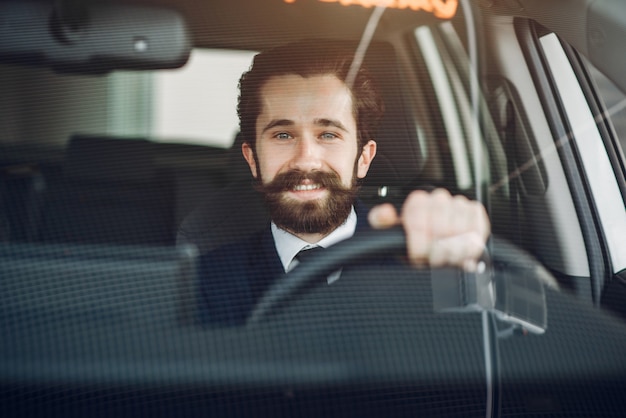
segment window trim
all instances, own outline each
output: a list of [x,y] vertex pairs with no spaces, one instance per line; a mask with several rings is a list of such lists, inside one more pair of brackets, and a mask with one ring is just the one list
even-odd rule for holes
[[548,68],[554,73],[557,68],[559,76],[554,78],[555,88],[559,91],[564,111],[569,121],[572,144],[578,151],[578,166],[582,170],[587,187],[587,194],[594,204],[599,227],[609,252],[607,256],[611,258],[612,272],[616,273],[626,268],[626,253],[619,250],[626,248],[626,219],[623,215],[623,198],[603,139],[597,127],[597,120],[589,105],[575,69],[572,65],[569,57],[556,34],[548,34],[539,39],[544,51]]
[[[598,128],[614,171],[624,204],[626,207],[626,158],[619,142],[619,138],[613,124],[610,116],[602,98],[599,93],[598,87],[583,57],[573,48],[567,44],[562,43],[563,47],[578,78],[583,93],[587,99],[587,102],[597,123]],[[603,116],[608,114],[608,118]]]
[[[554,81],[550,72],[546,70],[545,58],[538,41],[540,36],[550,32],[530,19],[515,18],[514,30],[527,64],[528,72],[535,86],[536,104],[542,109],[529,109],[530,112],[542,114],[551,138],[543,137],[547,132],[534,133],[542,150],[547,142],[552,142],[551,154],[544,157],[560,162],[558,169],[552,164],[546,164],[550,185],[546,195],[557,233],[564,232],[567,241],[559,240],[559,244],[568,247],[560,266],[563,270],[554,271],[558,276],[565,275],[567,282],[580,300],[599,305],[601,292],[608,273],[607,252],[599,233],[594,211],[585,191],[585,187],[578,168],[576,151],[570,141],[558,142],[556,138],[566,138],[569,131],[568,122],[564,116],[560,99],[554,91]],[[567,202],[563,202],[563,197],[554,192],[554,187],[567,187]],[[555,212],[556,209],[567,210],[565,214]]]
[[584,300],[591,300],[594,305],[599,306],[603,289],[611,275],[611,264],[608,256],[609,252],[598,219],[594,203],[589,197],[587,184],[580,170],[578,151],[572,141],[564,141],[558,142],[558,138],[568,138],[567,134],[571,131],[568,120],[565,116],[560,96],[555,93],[555,82],[552,74],[548,69],[545,55],[539,43],[539,37],[552,32],[535,22],[527,19],[516,19],[515,30],[530,70],[543,111],[547,117],[547,122],[553,139],[557,145],[556,150],[567,183],[585,248],[586,260],[589,269],[588,276],[580,277],[572,277],[575,292]]

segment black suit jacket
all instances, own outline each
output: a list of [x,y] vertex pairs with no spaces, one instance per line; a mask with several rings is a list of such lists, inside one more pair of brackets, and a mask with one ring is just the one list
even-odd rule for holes
[[[275,246],[270,226],[253,234],[247,239],[223,246],[200,257],[199,280],[198,318],[201,324],[208,324],[232,326],[243,325],[257,302],[273,281],[283,275],[284,271]],[[357,224],[355,235],[370,229],[367,219],[368,210],[362,203],[358,202],[354,206],[357,214]]]

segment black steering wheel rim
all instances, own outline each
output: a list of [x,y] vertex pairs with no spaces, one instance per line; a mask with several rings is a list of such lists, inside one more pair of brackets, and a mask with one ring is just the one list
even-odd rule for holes
[[305,263],[300,264],[290,272],[273,283],[257,303],[248,318],[247,324],[251,325],[259,322],[269,315],[279,305],[289,299],[296,293],[310,285],[321,276],[327,275],[345,265],[374,257],[383,257],[395,254],[400,254],[406,249],[406,240],[404,232],[399,226],[391,229],[365,231],[349,239],[333,245],[331,251],[326,251],[322,254],[317,254]]
[[[406,250],[406,238],[402,227],[395,227],[384,230],[371,230],[362,232],[349,239],[332,246],[332,250],[311,257],[307,262],[300,264],[292,271],[272,283],[272,284],[257,303],[248,318],[247,325],[253,325],[258,323],[268,316],[281,305],[303,289],[311,285],[322,276],[326,276],[332,272],[346,265],[374,257],[385,257],[404,254]],[[532,268],[534,272],[542,283],[554,288],[558,288],[557,281],[549,271],[531,255],[504,239],[491,236],[487,247],[490,258],[494,264],[505,265],[511,268]]]

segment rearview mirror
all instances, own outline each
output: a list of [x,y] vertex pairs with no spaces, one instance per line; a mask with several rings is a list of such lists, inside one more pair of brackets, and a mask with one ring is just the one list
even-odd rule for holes
[[177,11],[149,6],[129,5],[110,3],[65,1],[58,2],[28,1],[19,1],[0,2],[0,62],[49,67],[62,71],[74,72],[99,73],[119,69],[143,70],[152,69],[176,68],[186,64],[191,48],[186,22]]

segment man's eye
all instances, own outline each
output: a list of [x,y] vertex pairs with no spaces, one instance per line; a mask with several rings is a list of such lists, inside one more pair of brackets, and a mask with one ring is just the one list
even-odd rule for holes
[[278,139],[284,140],[292,138],[290,134],[284,132],[280,132],[275,135],[275,138]]
[[338,135],[334,134],[336,133],[329,132],[325,132],[320,135],[321,140],[322,139],[327,140],[332,140],[338,138]]

